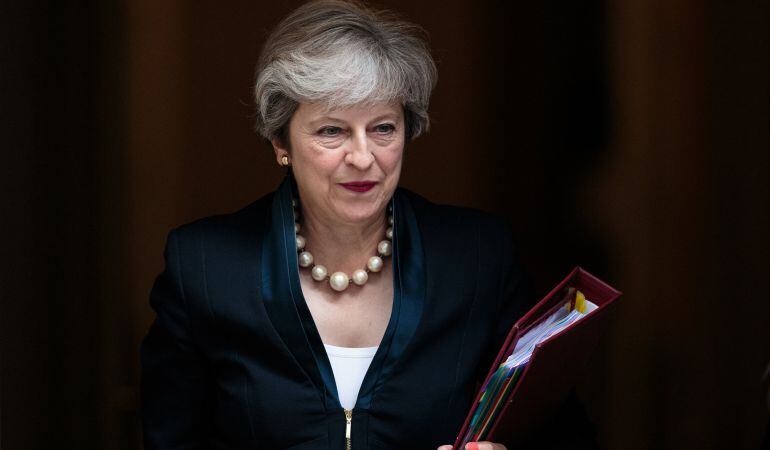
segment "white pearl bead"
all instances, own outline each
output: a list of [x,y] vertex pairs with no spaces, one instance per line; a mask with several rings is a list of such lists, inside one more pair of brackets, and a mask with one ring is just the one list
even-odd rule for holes
[[383,265],[383,261],[380,257],[376,256],[373,256],[368,260],[367,264],[367,268],[372,272],[378,272],[382,269]]
[[295,207],[297,206],[297,201],[296,199],[292,199],[292,206]]
[[325,266],[321,265],[316,265],[312,268],[311,273],[311,275],[314,280],[318,281],[322,281],[327,277],[328,273],[327,269]]
[[337,291],[342,291],[346,289],[349,284],[349,280],[348,275],[343,272],[336,272],[331,275],[329,282],[332,288]]
[[308,267],[312,264],[314,259],[312,254],[310,252],[304,251],[300,253],[298,258],[298,262],[301,267]]
[[300,229],[301,228],[299,223],[295,222],[294,225],[295,233],[299,233]]
[[393,216],[390,216],[389,215],[388,220],[389,225],[393,225],[394,223],[394,221]]
[[303,236],[299,235],[296,235],[296,245],[297,249],[304,249],[304,248],[306,244],[306,240]]
[[368,278],[368,274],[365,270],[361,269],[357,269],[359,270],[354,271],[352,275],[352,279],[355,284],[361,286],[365,284],[367,282]]
[[392,227],[388,227],[386,230],[385,234],[386,238],[390,239],[391,241],[393,238],[393,229]]
[[379,243],[377,247],[378,251],[378,253],[384,256],[388,256],[392,253],[392,249],[390,241],[384,240]]

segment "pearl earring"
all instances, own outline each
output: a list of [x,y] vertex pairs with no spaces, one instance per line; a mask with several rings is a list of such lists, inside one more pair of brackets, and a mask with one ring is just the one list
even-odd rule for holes
[[289,158],[288,155],[283,155],[281,158],[281,165],[284,166],[289,166],[290,164]]

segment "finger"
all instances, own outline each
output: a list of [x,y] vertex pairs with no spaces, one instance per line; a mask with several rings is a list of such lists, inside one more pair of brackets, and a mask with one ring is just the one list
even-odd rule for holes
[[466,445],[465,450],[506,450],[508,449],[502,444],[493,443],[488,441],[481,441],[477,442],[471,442]]
[[452,450],[453,446],[451,445],[443,445],[439,447],[438,446],[437,450]]

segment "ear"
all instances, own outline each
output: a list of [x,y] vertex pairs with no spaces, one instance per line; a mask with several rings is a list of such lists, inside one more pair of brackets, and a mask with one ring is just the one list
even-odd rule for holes
[[271,143],[273,147],[276,161],[279,166],[282,166],[281,161],[281,157],[290,155],[288,147],[282,142],[282,140],[276,137],[276,138],[271,139]]

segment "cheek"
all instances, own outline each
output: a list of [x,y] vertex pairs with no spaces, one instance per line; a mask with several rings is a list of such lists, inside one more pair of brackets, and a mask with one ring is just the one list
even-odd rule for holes
[[295,170],[308,174],[313,174],[318,177],[326,177],[335,171],[339,165],[344,155],[340,150],[318,149],[311,147],[304,148],[301,154],[301,158],[295,163]]
[[403,155],[404,147],[402,143],[396,144],[383,150],[387,150],[381,154],[380,163],[385,172],[390,175],[400,170]]

